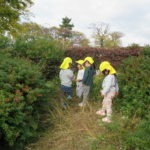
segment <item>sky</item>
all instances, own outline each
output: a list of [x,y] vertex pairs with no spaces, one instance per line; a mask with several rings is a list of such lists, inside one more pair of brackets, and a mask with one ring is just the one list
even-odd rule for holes
[[72,19],[72,23],[75,25],[74,30],[82,32],[90,39],[92,39],[92,30],[93,29],[89,28],[91,24],[100,22],[109,23],[111,31],[118,31],[123,33],[124,37],[122,38],[122,42],[123,46],[126,46],[135,43],[142,45],[150,44],[150,7],[149,9],[150,4],[150,0],[34,0],[34,5],[30,8],[30,12],[33,14],[30,20],[37,23],[47,27],[54,26],[58,26],[61,24],[62,18],[66,17],[66,16]]

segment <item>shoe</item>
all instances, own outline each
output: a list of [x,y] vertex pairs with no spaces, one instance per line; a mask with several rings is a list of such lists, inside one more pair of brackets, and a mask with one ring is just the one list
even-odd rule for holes
[[109,117],[104,117],[106,118],[102,118],[102,121],[107,123],[111,123],[112,122]]
[[82,102],[78,104],[80,107],[84,107],[86,104]]
[[97,115],[104,116],[106,115],[105,112],[104,112],[101,110],[100,110],[96,112]]

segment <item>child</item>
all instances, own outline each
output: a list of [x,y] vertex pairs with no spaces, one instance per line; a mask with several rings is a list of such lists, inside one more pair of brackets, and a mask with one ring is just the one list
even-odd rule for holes
[[66,109],[67,107],[67,103],[70,99],[71,101],[72,95],[72,80],[74,79],[74,75],[72,70],[70,68],[72,63],[72,59],[70,57],[66,57],[63,61],[60,67],[61,71],[60,69],[59,77],[61,81],[61,90],[63,94],[63,96],[67,96],[66,100],[63,102],[62,103],[63,108]]
[[117,95],[119,90],[118,85],[117,79],[116,76],[116,70],[111,66],[109,62],[105,61],[100,64],[100,70],[105,76],[105,77],[102,84],[102,88],[103,88],[101,92],[101,94],[104,98],[102,104],[102,108],[98,111],[95,113],[102,116],[107,116],[102,119],[103,122],[109,122],[107,123],[111,122],[112,108],[112,102],[113,98]]
[[83,86],[82,82],[84,74],[84,70],[85,72],[83,65],[84,61],[82,60],[78,60],[77,62],[76,60],[78,71],[76,82],[77,84],[76,90],[76,94],[80,99],[82,97],[83,93]]
[[86,57],[84,60],[85,71],[84,74],[82,82],[83,86],[83,101],[80,103],[79,104],[80,108],[81,107],[85,106],[88,100],[88,96],[89,96],[90,89],[93,84],[94,69],[93,64],[94,64],[94,60],[90,57]]

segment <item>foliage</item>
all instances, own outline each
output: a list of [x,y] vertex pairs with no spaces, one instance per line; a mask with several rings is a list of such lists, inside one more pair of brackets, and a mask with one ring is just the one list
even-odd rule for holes
[[129,47],[127,48],[131,49],[140,48],[140,45],[136,43],[133,43],[127,46]]
[[123,36],[123,34],[122,33],[117,31],[113,32],[110,32],[110,28],[109,24],[101,22],[100,23],[94,24],[91,25],[91,27],[93,30],[93,39],[94,37],[96,47],[106,48],[113,47],[117,47],[121,46],[121,40],[120,40]]
[[27,8],[32,4],[32,1],[30,0],[1,0],[0,3],[0,24],[1,24],[0,28],[0,32],[1,34],[5,32],[6,31],[15,31],[19,24],[20,18],[20,16],[25,14],[27,12]]
[[44,39],[37,39],[29,40],[21,38],[21,39],[16,40],[16,42],[14,45],[14,50],[12,51],[13,55],[13,56],[22,57],[26,58],[34,62],[34,63],[39,65],[44,76],[48,79],[49,79],[54,76],[57,72],[58,74],[59,66],[63,58],[64,52],[64,50],[62,49],[60,44],[56,41],[43,38]]
[[83,33],[75,31],[72,31],[72,35],[71,42],[73,46],[77,46],[80,47],[78,46],[83,47],[88,47],[90,42],[89,41]]
[[85,47],[71,47],[73,48],[68,48],[66,52],[65,51],[65,56],[69,56],[73,58],[75,60],[82,59],[86,57],[86,56],[90,56],[94,58],[95,62],[95,63],[97,67],[98,68],[101,61],[107,61],[105,60],[112,62],[110,63],[114,65],[115,66],[119,66],[117,65],[121,64],[122,60],[123,60],[129,57],[130,56],[138,56],[140,51],[140,48],[129,50],[131,49],[125,48],[108,48],[110,49],[102,48]]
[[38,67],[24,60],[16,58],[11,58],[2,54],[0,54],[0,138],[1,142],[5,143],[11,147],[23,147],[23,144],[27,143],[30,139],[31,137],[35,136],[39,125],[39,122],[44,104],[47,100],[48,95],[48,90],[45,85],[45,81],[43,79]]
[[5,49],[11,47],[11,43],[12,43],[10,39],[9,38],[4,36],[0,36],[0,49]]
[[62,19],[62,24],[60,24],[60,27],[63,28],[70,30],[73,30],[71,29],[75,26],[72,24],[71,23],[71,19],[67,17],[63,18]]
[[71,23],[71,19],[67,17],[63,18],[62,19],[62,24],[60,24],[61,34],[61,35],[65,40],[70,38],[72,35],[71,30],[72,32],[72,28],[75,26],[72,24]]
[[50,36],[49,32],[47,32],[46,28],[36,23],[32,22],[28,23],[27,22],[20,24],[19,31],[19,32],[13,34],[14,38],[25,37],[29,39],[35,39],[44,38],[51,39],[51,34]]
[[141,52],[141,55],[144,55],[146,57],[150,57],[150,46],[146,46]]
[[150,92],[150,82],[149,78],[150,72],[150,59],[149,57],[141,56],[142,57],[134,58],[130,58],[125,61],[124,62],[121,66],[120,69],[119,80],[120,90],[120,94],[117,100],[116,99],[117,106],[119,105],[122,112],[127,115],[130,116],[135,116],[133,115],[140,117],[145,117],[149,114],[150,104],[150,96],[149,98]]
[[97,136],[96,140],[94,140],[91,146],[91,149],[93,150],[97,150],[101,149],[104,150],[114,150],[118,149],[129,150],[149,150],[150,145],[149,141],[150,139],[150,128],[149,124],[150,122],[149,120],[145,120],[127,119],[124,119],[117,121],[112,123],[103,125],[99,123],[99,126],[101,126],[103,132]]

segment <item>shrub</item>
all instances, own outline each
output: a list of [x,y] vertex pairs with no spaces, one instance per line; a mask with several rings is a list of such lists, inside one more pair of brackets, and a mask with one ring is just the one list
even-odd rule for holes
[[58,73],[59,66],[62,60],[64,55],[64,51],[61,47],[61,46],[57,41],[46,39],[35,39],[30,40],[24,39],[18,39],[14,45],[13,56],[22,57],[26,58],[30,60],[39,65],[43,74],[43,76],[47,78],[47,79],[51,79],[57,73]]
[[140,48],[140,45],[136,43],[133,43],[129,45],[128,48],[129,49],[130,49]]
[[8,38],[4,36],[0,36],[0,49],[4,49],[7,48],[11,46],[11,40]]
[[124,61],[122,65],[120,67],[119,81],[120,89],[120,94],[118,98],[115,102],[116,102],[116,108],[119,107],[123,113],[129,116],[133,116],[135,115],[141,117],[145,117],[149,114],[150,104],[150,82],[149,78],[150,74],[150,58],[146,56],[141,56],[137,58],[130,58]]
[[90,56],[94,58],[96,66],[97,66],[97,69],[101,61],[106,61],[106,60],[111,62],[111,64],[112,64],[116,67],[121,64],[122,60],[123,60],[129,57],[130,56],[139,56],[139,51],[140,53],[141,48],[135,48],[131,50],[127,48],[109,48],[111,49],[101,48],[85,47],[81,48],[83,47],[72,47],[74,48],[67,49],[65,53],[65,57],[66,56],[72,57],[74,60],[82,59],[86,57],[86,56]]
[[150,46],[146,46],[141,52],[141,54],[145,56],[146,57],[150,57]]
[[45,82],[43,79],[38,67],[24,60],[15,58],[14,59],[7,57],[9,56],[1,55],[0,53],[0,138],[1,142],[5,143],[11,147],[19,146],[20,147],[24,145],[29,139],[35,135],[38,128],[40,116],[42,112],[43,104],[43,103],[47,101],[47,97],[48,91],[46,87],[45,86]]
[[103,125],[102,124],[100,125],[103,130],[102,131],[100,135],[96,138],[91,145],[91,149],[94,150],[101,150],[99,149],[106,150],[104,149],[111,150],[121,149],[126,150],[149,150],[150,144],[150,127],[149,125],[150,121],[148,120],[137,120],[132,118],[132,119],[119,120],[119,122],[116,121],[112,123]]
[[149,150],[150,146],[150,121],[148,120],[142,120],[136,128],[135,131],[131,132],[126,131],[126,133],[123,138],[123,143],[125,144],[123,144],[126,150],[131,150],[129,149],[136,150]]

